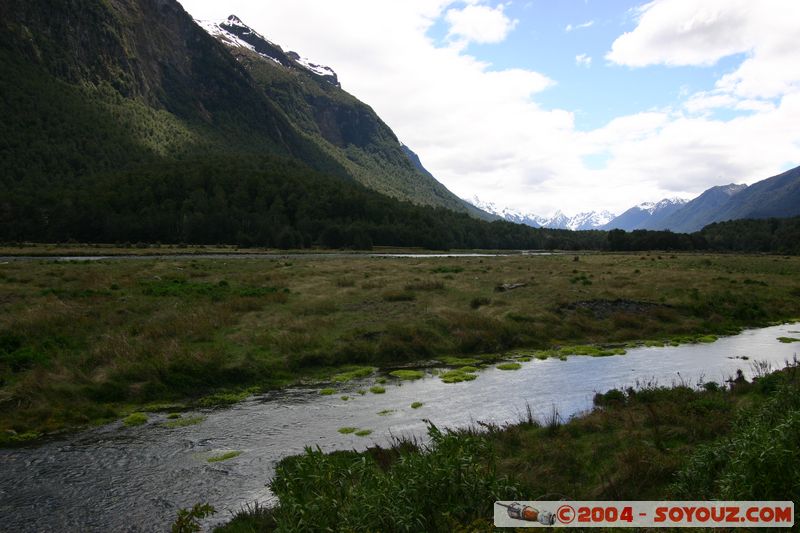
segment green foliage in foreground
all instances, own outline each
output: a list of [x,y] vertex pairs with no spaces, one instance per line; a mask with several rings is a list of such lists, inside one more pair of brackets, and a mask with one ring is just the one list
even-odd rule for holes
[[800,419],[800,396],[796,379],[791,383],[784,374],[774,374],[764,378],[763,386],[776,387],[776,392],[765,402],[756,408],[744,409],[739,412],[731,434],[710,444],[701,446],[692,456],[687,465],[679,474],[673,489],[678,497],[685,499],[759,500],[787,500],[798,501],[800,497]]
[[172,533],[193,533],[201,531],[201,527],[198,521],[216,513],[216,509],[209,504],[197,504],[190,509],[180,509],[176,520],[173,524],[171,529]]
[[[445,433],[430,425],[431,444],[419,450],[409,444],[394,451],[380,451],[396,455],[391,458],[346,452],[325,454],[318,450],[307,449],[304,455],[284,459],[278,466],[270,488],[280,499],[280,506],[274,510],[274,517],[281,531],[306,531],[311,527],[318,531],[449,531],[458,523],[467,523],[490,516],[494,500],[516,497],[518,493],[505,477],[498,475],[493,462],[475,461],[479,457],[491,455],[486,441],[479,437]],[[390,469],[381,468],[389,460],[393,461]]]

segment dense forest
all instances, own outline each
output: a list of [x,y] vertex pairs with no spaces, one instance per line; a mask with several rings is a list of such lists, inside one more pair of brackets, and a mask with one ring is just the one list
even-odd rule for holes
[[464,248],[508,249],[517,248],[602,249],[605,235],[598,232],[571,232],[563,230],[538,230],[506,222],[487,223],[446,209],[417,206],[378,194],[348,179],[322,175],[295,161],[273,157],[249,158],[242,156],[217,158],[144,166],[136,170],[100,173],[78,180],[8,180],[3,184],[7,192],[0,201],[0,240],[11,241],[153,242],[198,244],[221,243],[287,248],[317,246],[368,249],[375,245],[425,247],[435,249]]
[[0,179],[4,193],[0,199],[0,241],[147,243],[231,244],[289,249],[315,246],[366,249],[376,246],[412,246],[433,249],[539,249],[628,251],[645,250],[724,250],[753,252],[800,253],[800,218],[786,219],[744,220],[713,224],[694,234],[677,234],[666,231],[573,231],[532,228],[503,221],[487,222],[442,208],[423,207],[393,199],[367,189],[350,179],[322,174],[294,160],[271,156],[240,156],[201,157],[180,162],[146,164],[135,170],[101,171],[78,179],[16,179],[7,173]]

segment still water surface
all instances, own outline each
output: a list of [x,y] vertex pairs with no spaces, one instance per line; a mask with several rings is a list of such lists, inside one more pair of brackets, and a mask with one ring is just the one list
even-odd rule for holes
[[[321,396],[318,388],[293,388],[257,396],[230,408],[183,414],[206,416],[202,424],[176,429],[165,428],[163,415],[152,415],[147,425],[128,429],[118,422],[33,448],[0,451],[0,531],[167,531],[178,509],[200,502],[212,503],[219,511],[210,524],[224,521],[245,503],[270,500],[271,495],[265,485],[273,473],[276,460],[301,452],[305,446],[319,446],[322,450],[363,449],[371,445],[388,443],[392,436],[425,436],[427,418],[440,427],[464,427],[479,421],[502,424],[519,420],[528,405],[543,419],[555,409],[565,418],[590,408],[594,393],[654,381],[664,385],[713,381],[722,382],[740,369],[751,377],[753,361],[767,361],[777,368],[795,356],[800,345],[778,343],[777,336],[800,336],[800,323],[752,330],[708,344],[632,349],[627,355],[601,358],[578,357],[530,361],[517,371],[484,370],[475,381],[446,385],[434,376],[412,382],[388,381],[385,394],[360,395],[355,391],[369,387],[370,380],[347,383],[334,396]],[[345,425],[374,430],[368,437],[338,434],[337,429]],[[226,462],[208,463],[207,458],[233,449],[244,453]],[[410,409],[411,402],[425,402],[421,409]],[[378,415],[383,410],[395,410],[389,414]]]

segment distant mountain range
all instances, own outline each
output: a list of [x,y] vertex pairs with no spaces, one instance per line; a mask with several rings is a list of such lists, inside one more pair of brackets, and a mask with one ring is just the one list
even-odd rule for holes
[[509,221],[536,227],[577,230],[601,230],[622,229],[627,231],[640,230],[667,230],[679,233],[694,233],[711,223],[748,218],[786,218],[800,215],[800,166],[784,173],[761,181],[749,186],[742,184],[733,184],[712,187],[690,201],[678,198],[670,198],[655,202],[646,202],[630,208],[618,216],[606,211],[595,211],[580,213],[570,218],[559,210],[551,218],[506,208],[501,208],[490,202],[485,202],[476,197],[468,201],[482,210]]
[[527,225],[536,228],[567,229],[575,231],[597,229],[614,219],[614,214],[607,211],[595,211],[580,213],[571,217],[566,215],[560,211],[551,216],[547,217],[508,208],[499,208],[495,203],[483,201],[476,196],[467,201],[482,210],[508,221]]
[[602,227],[602,229],[622,229],[628,231],[637,229],[660,230],[668,230],[680,233],[690,233],[698,231],[710,223],[750,218],[758,219],[791,217],[800,215],[800,166],[783,173],[758,182],[749,186],[742,184],[731,184],[709,188],[697,197],[690,201],[675,199],[663,200],[657,204],[642,204],[632,208]]

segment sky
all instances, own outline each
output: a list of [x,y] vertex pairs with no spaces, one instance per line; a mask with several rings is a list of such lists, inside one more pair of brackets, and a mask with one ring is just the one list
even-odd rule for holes
[[372,107],[436,178],[457,195],[539,215],[607,210],[617,214],[638,203],[675,197],[690,199],[711,186],[732,183],[754,183],[800,164],[800,0],[657,0],[647,3],[619,0],[232,0],[178,0],[195,19],[220,21],[233,14],[277,45],[335,69],[344,89]]

